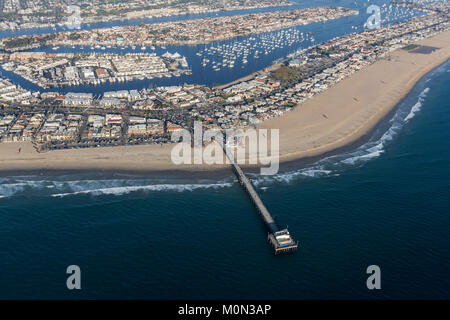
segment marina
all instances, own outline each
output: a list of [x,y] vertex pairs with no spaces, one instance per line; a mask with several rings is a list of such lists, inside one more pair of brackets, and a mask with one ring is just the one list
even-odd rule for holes
[[[2,219],[0,238],[0,261],[4,270],[0,296],[4,298],[73,298],[73,293],[55,280],[55,274],[65,275],[66,259],[80,262],[93,278],[88,284],[98,290],[80,290],[79,297],[87,299],[115,299],[123,297],[133,299],[322,299],[326,297],[338,299],[374,299],[374,293],[365,287],[365,265],[378,261],[391,272],[389,285],[376,293],[379,298],[414,299],[423,298],[436,299],[446,297],[449,284],[446,261],[450,243],[449,226],[448,165],[450,150],[443,148],[449,141],[450,106],[448,102],[449,62],[440,73],[424,79],[421,84],[397,110],[393,124],[386,118],[385,125],[394,127],[397,134],[384,145],[385,152],[375,158],[361,157],[356,164],[343,166],[342,160],[354,160],[355,153],[343,153],[325,163],[295,168],[265,180],[248,175],[273,217],[281,223],[288,223],[291,234],[300,240],[297,253],[275,255],[266,242],[267,233],[260,217],[232,173],[217,177],[209,172],[193,180],[193,175],[179,173],[169,179],[150,175],[141,179],[133,175],[119,175],[99,170],[82,173],[67,171],[46,176],[29,174],[20,176],[15,172],[3,178],[1,193]],[[425,87],[431,88],[421,108],[407,124],[403,120],[417,102],[418,96]],[[364,148],[369,149],[381,142],[376,138]],[[32,291],[43,284],[48,290]],[[415,267],[411,269],[411,261],[419,261]],[[379,137],[387,131],[380,127]],[[24,282],[23,273],[30,275]],[[392,199],[394,189],[397,198]]]
[[[96,84],[70,85],[57,88],[61,93],[70,92],[87,92],[98,94],[107,91],[130,89],[140,90],[148,87],[177,85],[181,83],[196,84],[211,86],[220,85],[231,82],[268,67],[276,60],[283,59],[296,52],[345,34],[362,31],[366,17],[362,15],[353,15],[328,21],[307,24],[285,29],[240,37],[233,39],[212,42],[208,44],[186,45],[148,46],[143,51],[141,47],[123,46],[113,46],[102,51],[100,45],[90,46],[61,46],[53,51],[51,46],[30,49],[34,52],[69,53],[108,53],[112,54],[145,53],[155,53],[159,56],[168,52],[177,52],[187,58],[191,72],[169,77],[146,79],[141,80],[135,79],[125,82],[109,82]],[[11,75],[0,67],[0,71],[17,84],[31,91],[50,91],[50,89],[42,89],[24,78]],[[415,15],[420,15],[420,11],[411,9],[405,11],[401,15],[392,8],[386,22],[392,23],[403,20]]]
[[[449,295],[448,258],[450,250],[448,181],[450,102],[450,2],[421,1],[422,5],[401,0],[295,0],[292,9],[338,5],[359,12],[351,16],[275,29],[276,21],[264,32],[240,29],[238,37],[217,34],[217,40],[188,44],[145,41],[145,31],[137,42],[125,35],[117,44],[103,37],[42,45],[33,44],[22,50],[0,52],[0,271],[0,299],[176,299],[277,300],[288,299],[446,299]],[[175,141],[173,133],[189,132],[198,122],[210,132],[240,131],[233,141],[213,138],[214,156],[220,155],[220,163],[193,163],[175,163],[173,155]],[[237,11],[203,11],[197,7],[192,15],[155,16],[145,11],[121,22],[102,20],[103,26],[135,26],[130,30],[139,30],[138,21],[168,22],[199,18],[233,16]],[[268,158],[277,160],[276,172],[262,171],[261,138],[258,134],[259,163],[250,160],[255,153],[240,134],[250,128],[257,130],[279,130],[274,147],[272,132]],[[83,290],[70,292],[65,285],[68,264],[81,267]],[[383,290],[367,290],[367,265],[382,266]],[[372,4],[381,8],[381,28],[370,29],[367,25]],[[277,4],[285,0],[225,0],[224,4],[258,3]],[[35,32],[19,20],[13,34]],[[6,0],[6,7],[10,10],[32,0]],[[170,37],[185,41],[190,29],[185,27],[182,33],[169,32]],[[258,7],[254,13],[289,10]],[[205,35],[213,35],[214,27],[205,26]],[[64,31],[56,24],[51,25],[52,31]]]
[[[166,132],[154,139],[152,131],[145,128],[129,132],[142,132],[147,136],[135,139],[126,135],[128,114],[173,122],[178,126],[189,128],[194,119],[202,120],[209,126],[218,126],[222,129],[241,128],[279,117],[358,71],[367,67],[393,50],[397,49],[446,29],[448,19],[443,15],[430,14],[403,22],[356,34],[334,37],[328,42],[319,38],[330,39],[331,35],[312,31],[299,31],[293,28],[272,33],[253,35],[237,44],[232,39],[221,45],[211,44],[207,52],[217,52],[210,57],[217,77],[223,80],[228,73],[234,78],[228,85],[211,87],[199,84],[197,77],[202,76],[213,82],[214,77],[197,69],[205,69],[198,62],[205,51],[197,52],[191,48],[161,47],[164,52],[108,54],[100,53],[81,54],[83,48],[75,55],[82,60],[73,61],[74,54],[59,52],[49,54],[44,52],[4,53],[4,75],[9,80],[4,82],[1,98],[11,104],[10,110],[16,119],[33,118],[35,112],[31,110],[23,115],[13,108],[18,96],[26,95],[28,99],[19,101],[23,105],[27,105],[52,102],[61,107],[64,113],[81,114],[86,119],[86,111],[102,116],[106,113],[124,114],[124,129],[113,133],[107,128],[98,135],[83,134],[84,124],[74,126],[79,135],[67,135],[67,124],[59,129],[65,135],[53,134],[48,144],[42,146],[43,150],[79,147],[91,147],[97,137],[102,139],[98,145],[117,145],[167,141]],[[3,137],[4,141],[27,141],[38,134],[40,127],[29,121],[10,129],[5,125]],[[49,79],[70,81],[70,85],[53,91],[28,90],[26,83],[13,83],[21,77],[35,82]],[[275,63],[269,68],[250,74],[236,82],[235,64],[255,66],[259,60]],[[297,50],[277,60],[273,60],[276,51],[290,50],[289,46],[300,41],[314,42],[317,37],[320,44]],[[338,34],[345,31],[349,25],[337,20],[329,22],[344,29],[330,28]],[[167,67],[175,69],[175,63],[183,68],[192,66],[192,70],[176,70],[172,73],[166,73]],[[259,51],[253,43],[259,43],[264,56],[256,58]],[[144,71],[139,64],[145,57],[148,70]],[[89,85],[79,84],[93,81],[95,90],[91,91]],[[306,26],[316,29],[324,26],[320,23]],[[149,85],[134,89],[134,84]],[[24,60],[31,59],[29,64],[21,65]],[[256,55],[250,56],[249,45]],[[188,61],[189,53],[195,61]],[[161,59],[168,59],[163,67]],[[210,59],[203,57],[204,65]],[[104,92],[117,92],[107,96]],[[256,63],[246,64],[253,59]],[[72,62],[66,61],[71,56]],[[185,81],[189,76],[191,81]]]
[[167,52],[159,57],[154,53],[128,53],[124,54],[102,53],[92,53],[88,54],[78,53],[56,53],[34,52],[17,52],[0,59],[3,70],[13,72],[43,89],[68,86],[97,85],[107,82],[111,83],[129,81],[136,79],[140,80],[165,77],[169,78],[176,74],[190,74],[189,66],[186,58],[176,53]]

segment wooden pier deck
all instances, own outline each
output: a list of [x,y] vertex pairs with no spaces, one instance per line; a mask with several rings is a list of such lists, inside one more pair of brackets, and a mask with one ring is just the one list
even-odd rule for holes
[[292,239],[287,229],[280,229],[269,212],[253,186],[251,182],[234,159],[232,155],[222,143],[219,143],[226,154],[228,159],[232,165],[235,173],[241,185],[249,196],[268,229],[268,240],[275,250],[275,254],[295,251],[298,247],[298,243]]

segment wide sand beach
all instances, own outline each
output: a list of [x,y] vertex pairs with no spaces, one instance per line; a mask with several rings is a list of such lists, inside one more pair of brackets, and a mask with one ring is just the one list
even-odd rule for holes
[[[353,143],[371,131],[405,96],[423,76],[450,58],[450,31],[445,31],[433,37],[418,42],[417,44],[439,48],[431,53],[417,53],[399,49],[391,53],[383,59],[356,73],[320,94],[315,96],[283,116],[263,122],[259,127],[267,129],[275,128],[280,130],[280,160],[286,162],[303,158],[319,156]],[[31,143],[0,143],[0,171],[95,170],[146,172],[178,170],[196,170],[200,171],[224,169],[226,165],[175,165],[171,160],[172,145],[151,145],[61,150],[40,153],[36,152]]]

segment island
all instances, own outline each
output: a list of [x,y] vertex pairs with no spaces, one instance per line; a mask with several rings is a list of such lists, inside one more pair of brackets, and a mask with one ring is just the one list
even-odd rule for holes
[[289,5],[293,4],[284,0],[223,0],[219,1],[211,0],[137,0],[131,2],[127,0],[71,0],[65,1],[43,0],[5,0],[0,3],[0,30],[11,30],[52,27],[59,26],[67,29],[74,28],[74,23],[80,23],[87,24],[103,22],[112,22],[133,19],[168,17],[180,15],[209,13],[222,11],[254,9]]
[[319,7],[294,10],[274,11],[262,13],[197,19],[145,24],[134,26],[122,26],[98,29],[66,32],[38,35],[29,35],[10,38],[5,38],[0,41],[0,48],[9,51],[16,51],[46,46],[91,46],[93,50],[95,46],[128,46],[181,45],[185,44],[192,45],[224,40],[253,34],[257,34],[317,22],[322,22],[357,14],[357,11],[340,7]]
[[63,53],[27,52],[19,52],[9,55],[3,55],[0,59],[3,70],[11,71],[44,89],[63,86],[92,84],[96,85],[101,83],[130,81],[134,79],[138,80],[166,77],[178,76],[191,73],[187,60],[177,52],[173,53],[167,52],[160,57],[153,53],[128,53],[123,55],[108,53],[93,53],[89,54],[79,53]]

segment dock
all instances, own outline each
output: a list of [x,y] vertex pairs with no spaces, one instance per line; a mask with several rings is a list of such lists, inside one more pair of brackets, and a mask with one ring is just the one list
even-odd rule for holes
[[250,198],[255,207],[262,218],[264,223],[268,230],[268,241],[272,246],[274,248],[275,254],[286,253],[294,251],[298,248],[298,242],[294,241],[286,227],[286,229],[282,229],[278,226],[266,207],[259,196],[251,182],[234,159],[231,153],[227,151],[226,147],[222,143],[221,145],[228,159],[232,165],[234,171],[239,182]]

